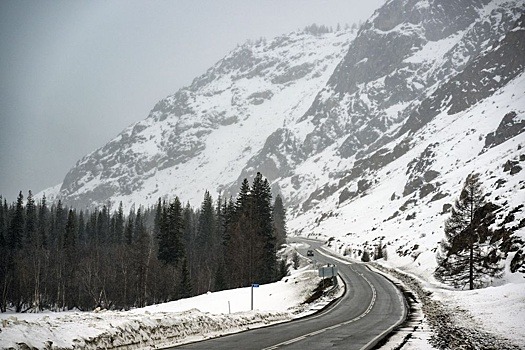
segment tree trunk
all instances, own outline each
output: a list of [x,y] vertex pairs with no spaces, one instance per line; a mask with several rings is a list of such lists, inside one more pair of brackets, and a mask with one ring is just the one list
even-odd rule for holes
[[474,289],[473,278],[473,246],[474,246],[473,242],[473,238],[471,238],[470,247],[469,246],[470,251],[469,262],[469,289],[472,290]]

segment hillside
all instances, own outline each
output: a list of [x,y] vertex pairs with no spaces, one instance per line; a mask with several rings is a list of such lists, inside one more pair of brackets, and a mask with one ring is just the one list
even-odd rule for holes
[[500,207],[493,229],[506,229],[512,237],[506,244],[507,267],[514,272],[523,271],[525,230],[524,223],[525,181],[523,177],[525,136],[525,32],[524,1],[490,1],[394,0],[386,2],[356,33],[344,32],[317,34],[297,32],[240,46],[185,88],[157,103],[145,120],[129,127],[105,146],[81,159],[66,176],[56,197],[76,207],[123,203],[128,208],[134,203],[152,205],[158,197],[178,196],[195,204],[200,202],[205,188],[229,196],[245,177],[250,178],[259,170],[271,181],[274,193],[281,193],[288,204],[289,230],[296,234],[333,239],[357,258],[365,246],[371,248],[381,240],[386,245],[392,261],[398,265],[416,266],[427,278],[434,268],[436,245],[443,237],[443,223],[468,174],[479,171],[488,200]]
[[239,46],[191,84],[156,104],[146,119],[131,126],[103,147],[84,157],[66,175],[57,197],[76,207],[90,207],[111,202],[116,206],[121,200],[128,209],[133,203],[148,205],[155,202],[160,196],[172,197],[176,195],[193,203],[199,203],[206,189],[217,190],[221,185],[233,182],[248,159],[258,151],[272,132],[284,125],[295,123],[305,112],[318,90],[322,88],[335,67],[342,58],[354,34],[347,32],[313,34],[305,31],[292,33],[267,41],[263,39]]

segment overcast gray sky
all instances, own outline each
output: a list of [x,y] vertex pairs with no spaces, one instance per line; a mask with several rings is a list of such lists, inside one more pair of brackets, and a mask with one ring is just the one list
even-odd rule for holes
[[187,85],[235,47],[249,39],[270,38],[316,23],[335,27],[337,23],[350,24],[366,20],[385,0],[208,0],[150,1],[116,0],[105,1],[33,0],[1,0],[0,6],[0,193],[12,203],[21,189],[25,197],[30,189],[35,193],[61,182],[68,171],[80,158],[109,141],[129,125],[146,117],[157,101]]

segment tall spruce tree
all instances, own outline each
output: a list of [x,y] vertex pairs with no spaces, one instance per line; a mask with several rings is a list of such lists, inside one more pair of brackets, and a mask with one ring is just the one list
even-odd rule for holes
[[6,240],[7,228],[6,224],[7,222],[7,213],[4,209],[3,201],[4,203],[4,201],[2,196],[0,194],[0,249],[4,248],[7,244]]
[[260,273],[259,280],[260,283],[267,283],[273,281],[276,276],[277,271],[276,266],[277,261],[276,254],[276,241],[272,217],[272,207],[271,200],[272,198],[271,189],[267,179],[263,178],[262,174],[258,172],[253,180],[252,191],[255,207],[255,214],[254,218],[256,223],[256,236],[259,243],[257,246],[262,250],[262,264],[259,268]]
[[31,190],[28,193],[26,204],[26,210],[25,231],[26,239],[28,243],[36,239],[37,223],[37,210],[35,202]]
[[178,265],[185,255],[183,243],[183,220],[181,203],[178,197],[176,197],[170,204],[168,208],[161,206],[161,214],[159,219],[158,259],[167,264]]
[[188,267],[188,264],[186,259],[184,259],[181,265],[181,276],[178,288],[177,287],[178,293],[178,298],[185,298],[189,297],[193,295],[193,288],[191,283],[191,279]]
[[435,277],[442,282],[451,284],[457,288],[464,288],[467,284],[469,289],[479,288],[483,286],[488,278],[499,277],[502,272],[501,253],[490,237],[492,233],[488,227],[493,221],[493,213],[495,206],[485,202],[481,183],[478,174],[473,173],[467,176],[464,186],[459,197],[455,202],[450,216],[445,223],[445,238],[440,242],[438,251],[436,255],[438,266],[435,272]]
[[287,234],[286,229],[286,212],[283,204],[282,197],[278,194],[275,199],[272,212],[273,223],[276,240],[276,247],[278,248],[282,245],[286,243],[286,238]]
[[66,223],[64,236],[63,243],[63,248],[66,249],[70,249],[74,248],[76,244],[77,228],[77,218],[76,213],[73,209],[69,209],[67,223]]
[[38,209],[38,241],[39,245],[43,247],[43,248],[47,248],[48,243],[49,227],[49,209],[47,205],[46,195],[44,194],[39,204]]
[[50,237],[51,245],[55,248],[60,246],[63,238],[67,217],[67,212],[64,208],[60,199],[57,203],[52,210],[51,216],[53,220]]
[[21,190],[17,199],[15,208],[8,233],[8,245],[12,250],[21,249],[23,244],[25,228],[25,219],[24,210],[23,195]]
[[214,286],[214,275],[217,270],[219,241],[217,236],[216,215],[213,204],[213,199],[207,190],[205,192],[199,215],[196,241],[197,247],[198,265],[201,273],[200,275],[200,279],[197,283],[197,291],[198,293],[212,290]]
[[115,223],[112,225],[113,229],[113,242],[119,244],[123,241],[124,237],[125,220],[124,215],[123,209],[123,205],[122,200],[119,204],[117,211],[114,214],[112,220]]

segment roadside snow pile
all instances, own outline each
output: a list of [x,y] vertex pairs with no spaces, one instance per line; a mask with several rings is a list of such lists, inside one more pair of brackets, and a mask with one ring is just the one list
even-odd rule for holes
[[69,313],[65,315],[56,317],[45,316],[32,320],[24,320],[22,316],[12,316],[3,320],[2,329],[2,339],[0,343],[1,348],[22,348],[26,347],[58,349],[71,348],[93,349],[112,348],[125,345],[136,349],[151,346],[167,346],[241,330],[253,327],[260,327],[270,323],[286,321],[291,318],[288,312],[248,312],[229,315],[222,314],[216,315],[202,312],[195,309],[179,313],[163,312],[151,313],[145,312],[141,314],[137,313],[108,311],[97,313]]
[[[469,291],[446,291],[440,290],[444,303],[454,310],[458,310],[458,314],[464,316],[470,326],[487,332],[494,333],[506,338],[511,339],[522,347],[525,347],[525,297],[524,292],[525,284],[521,283],[511,283],[496,287],[491,287]],[[438,294],[437,290],[434,294]]]
[[312,266],[308,265],[293,271],[291,276],[285,277],[280,281],[253,289],[254,299],[254,311],[250,311],[251,305],[251,291],[250,287],[205,294],[195,297],[128,311],[71,312],[28,314],[5,313],[0,315],[1,324],[0,333],[0,348],[36,348],[57,349],[80,348],[87,349],[112,348],[125,345],[129,349],[138,349],[153,346],[170,346],[204,339],[291,320],[299,315],[303,316],[310,310],[315,311],[313,307],[301,304],[321,280]]
[[[523,283],[517,284],[508,284],[503,286],[469,291],[446,290],[421,280],[416,277],[389,266],[387,262],[381,261],[381,263],[374,263],[373,266],[400,280],[405,286],[415,293],[415,302],[419,303],[425,317],[420,324],[424,327],[415,328],[412,337],[417,339],[421,333],[436,349],[454,349],[458,348],[516,350],[521,349],[525,344],[525,337],[523,333],[523,320],[525,316],[525,301],[523,297]],[[429,325],[433,333],[429,338],[426,334],[425,325]],[[412,349],[409,345],[406,349]]]

